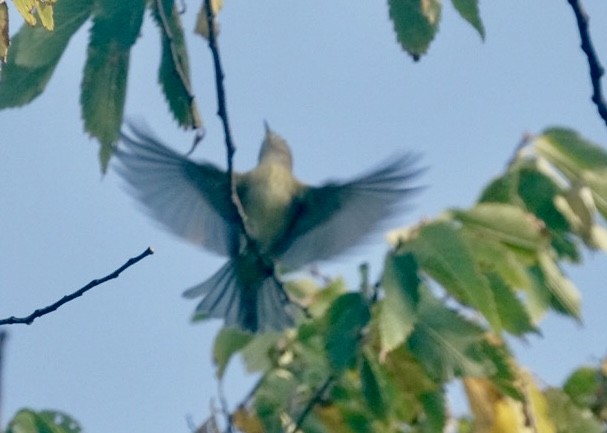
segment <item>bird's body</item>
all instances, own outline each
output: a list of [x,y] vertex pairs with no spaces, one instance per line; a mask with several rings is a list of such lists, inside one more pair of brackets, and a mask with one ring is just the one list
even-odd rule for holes
[[250,172],[233,174],[240,208],[232,201],[230,182],[226,172],[209,163],[196,163],[180,155],[160,142],[146,130],[132,126],[132,135],[121,134],[125,148],[115,151],[119,162],[118,171],[150,214],[172,232],[221,255],[229,257],[229,261],[207,280],[187,290],[184,295],[190,298],[204,296],[196,310],[197,314],[224,319],[226,326],[234,326],[251,331],[279,330],[292,325],[298,310],[289,300],[275,272],[276,265],[290,269],[297,269],[312,262],[329,259],[355,245],[395,211],[412,190],[408,183],[420,171],[411,168],[413,160],[408,154],[394,158],[375,170],[348,182],[326,184],[320,187],[307,186],[293,177],[291,153],[286,141],[268,128],[260,151],[258,165]]

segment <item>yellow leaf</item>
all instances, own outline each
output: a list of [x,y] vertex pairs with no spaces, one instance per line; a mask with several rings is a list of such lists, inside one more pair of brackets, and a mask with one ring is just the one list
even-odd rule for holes
[[[209,37],[209,32],[208,21],[205,6],[205,0],[202,0],[202,4],[197,16],[194,32],[200,35],[206,39],[210,38]],[[222,0],[210,0],[211,8],[214,16],[213,25],[214,34],[218,36],[219,30],[219,24],[216,17],[217,17],[218,12],[222,9],[224,1]]]
[[504,395],[493,385],[489,379],[481,378],[464,378],[465,389],[474,418],[474,433],[556,433],[555,427],[549,418],[546,399],[530,376],[523,373],[520,378],[522,386],[525,391],[526,401],[520,402]]
[[232,415],[232,419],[234,427],[241,431],[245,433],[264,433],[264,429],[259,419],[256,415],[251,413],[243,407],[239,407]]
[[57,0],[13,0],[13,1],[19,12],[27,23],[34,27],[37,23],[36,14],[37,14],[43,26],[48,30],[53,30],[54,26],[53,17],[53,7]]
[[6,62],[6,60],[10,43],[9,34],[9,24],[8,9],[5,0],[0,0],[0,69],[2,64]]

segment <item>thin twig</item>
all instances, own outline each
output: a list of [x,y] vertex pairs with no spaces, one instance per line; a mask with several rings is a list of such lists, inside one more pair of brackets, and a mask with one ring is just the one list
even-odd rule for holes
[[589,17],[579,0],[567,0],[574,12],[581,40],[581,47],[587,58],[593,91],[591,99],[596,106],[600,116],[607,127],[607,103],[603,95],[602,90],[601,79],[605,72],[600,62],[592,42],[589,31]]
[[220,378],[217,382],[217,391],[222,413],[224,414],[226,421],[226,432],[231,433],[234,431],[233,424],[233,417],[229,409],[228,405],[227,400],[223,391],[223,382]]
[[291,432],[294,433],[298,431],[301,427],[303,423],[313,408],[320,402],[321,402],[324,394],[327,390],[335,381],[335,377],[331,374],[325,381],[319,389],[315,393],[306,406],[298,418]]
[[231,200],[239,216],[238,223],[250,249],[263,264],[273,280],[281,289],[281,296],[285,302],[291,302],[286,292],[282,283],[277,275],[274,263],[261,252],[257,242],[251,235],[247,223],[247,217],[237,192],[233,164],[233,159],[236,149],[232,138],[231,131],[227,109],[226,94],[224,84],[225,75],[222,67],[217,38],[215,31],[215,17],[209,0],[204,0],[204,4],[209,32],[208,43],[212,54],[214,67],[218,108],[217,114],[220,118],[223,126],[224,136],[227,152],[227,174],[230,184]]
[[4,372],[3,368],[3,364],[5,345],[8,335],[7,331],[1,330],[0,333],[0,426],[3,426],[2,419],[2,413],[1,413],[3,398],[3,372]]
[[36,319],[49,313],[53,312],[63,305],[83,295],[88,291],[93,288],[104,283],[109,280],[117,278],[123,271],[150,255],[153,254],[153,249],[149,246],[144,252],[137,256],[129,259],[125,264],[106,276],[92,281],[83,287],[72,293],[63,297],[51,305],[36,310],[28,316],[19,318],[14,316],[0,320],[0,325],[21,324],[25,324],[30,325]]
[[[192,126],[199,131],[202,127],[202,124],[197,106],[195,100],[195,96],[191,87],[189,78],[183,68],[182,60],[178,54],[176,49],[174,37],[171,31],[162,0],[156,0],[156,6],[160,20],[164,36],[168,42],[171,55],[175,70],[184,89],[187,95],[189,109],[192,120]],[[201,140],[198,138],[200,134],[197,134],[195,143]],[[177,8],[174,4],[172,8]],[[170,13],[174,13],[172,9]]]

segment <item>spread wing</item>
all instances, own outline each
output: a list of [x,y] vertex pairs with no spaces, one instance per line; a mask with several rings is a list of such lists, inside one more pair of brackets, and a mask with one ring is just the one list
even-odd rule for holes
[[277,246],[276,251],[281,263],[290,268],[297,268],[312,262],[328,259],[343,252],[359,243],[399,210],[404,210],[405,201],[419,188],[411,186],[411,182],[422,170],[415,167],[417,157],[409,154],[394,158],[370,172],[345,183],[330,183],[320,187],[305,188],[294,204],[292,224],[283,243]]
[[126,182],[130,191],[139,201],[148,213],[166,229],[181,237],[222,255],[230,255],[237,247],[238,238],[237,225],[237,217],[230,199],[230,189],[226,173],[210,163],[196,163],[186,158],[163,144],[145,127],[130,125],[131,133],[122,132],[120,143],[125,147],[116,149],[117,163],[116,171]]

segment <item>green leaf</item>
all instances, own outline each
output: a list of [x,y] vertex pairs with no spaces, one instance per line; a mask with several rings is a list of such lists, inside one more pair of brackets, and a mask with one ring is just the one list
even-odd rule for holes
[[575,370],[567,379],[563,388],[564,392],[568,395],[575,404],[581,407],[590,408],[596,403],[597,397],[599,394],[599,380],[601,376],[600,371],[592,367],[582,367]]
[[382,353],[389,352],[404,342],[412,330],[416,319],[416,309],[419,298],[419,278],[417,274],[418,270],[415,259],[411,253],[403,254],[389,254],[386,258],[382,280],[382,286],[385,293],[385,297],[380,304],[378,323],[382,349]]
[[548,405],[550,417],[557,429],[557,433],[600,433],[604,432],[602,424],[591,414],[590,410],[578,407],[571,401],[567,395],[560,390],[553,388],[544,392]]
[[420,402],[424,410],[424,417],[421,421],[422,432],[434,433],[435,432],[444,432],[448,416],[447,406],[445,396],[442,390],[437,391],[420,395]]
[[394,28],[398,41],[406,52],[412,56],[414,60],[418,60],[425,53],[438,30],[438,27],[441,16],[441,0],[388,0],[389,8],[389,15],[393,23]]
[[519,288],[527,287],[531,284],[528,272],[528,266],[535,262],[535,257],[531,257],[526,254],[520,254],[520,250],[511,248],[507,245],[473,230],[463,227],[461,233],[473,255],[479,269],[483,272],[496,272],[508,285]]
[[530,332],[540,332],[534,325],[527,310],[521,301],[516,295],[513,289],[496,273],[491,272],[486,274],[488,280],[493,291],[499,316],[504,329],[514,335],[520,336]]
[[539,255],[539,264],[545,284],[552,296],[551,301],[552,306],[558,311],[581,321],[581,297],[579,292],[572,282],[565,277],[555,262],[545,254]]
[[188,128],[201,128],[201,121],[191,88],[191,82],[188,55],[180,14],[173,0],[152,1],[152,13],[161,33],[162,41],[162,49],[161,62],[159,70],[159,81],[171,111],[180,126]]
[[118,138],[123,116],[130,51],[139,34],[142,23],[145,4],[145,0],[99,0],[99,8],[93,22],[82,83],[81,102],[82,114],[86,131],[99,140],[104,147],[100,156],[102,169],[105,173],[109,157],[107,150]]
[[361,361],[360,370],[360,377],[363,397],[368,407],[373,414],[380,419],[385,419],[387,414],[386,402],[383,395],[383,387],[380,383],[379,378],[374,369],[372,363],[367,356],[363,356]]
[[447,307],[437,299],[433,297],[428,290],[423,290],[419,306],[417,326],[409,338],[407,345],[413,354],[434,380],[445,382],[455,376],[469,375],[483,377],[495,373],[495,367],[492,361],[484,355],[484,332],[482,328]]
[[521,250],[534,253],[541,249],[548,239],[542,231],[544,225],[531,214],[513,205],[497,203],[482,203],[469,210],[465,211],[456,210],[452,211],[454,217],[463,223],[465,227],[478,233]]
[[93,3],[89,0],[61,0],[54,7],[54,15],[57,22],[54,31],[50,32],[42,28],[23,25],[13,38],[10,55],[7,63],[3,68],[2,78],[0,82],[0,108],[17,107],[29,103],[43,92],[72,36],[81,27],[91,14]]
[[477,31],[484,41],[485,35],[485,31],[484,26],[481,20],[479,11],[478,0],[452,0],[453,5],[460,15],[474,27]]
[[249,334],[234,328],[222,328],[215,338],[213,349],[213,361],[217,369],[216,372],[216,376],[221,379],[232,356],[238,352],[250,342],[253,337]]
[[522,208],[522,202],[518,194],[519,175],[518,170],[511,170],[492,180],[487,187],[486,186],[478,200],[479,203],[483,203],[487,202],[492,203],[496,202],[499,203],[512,204]]
[[278,341],[282,336],[282,334],[277,332],[267,332],[262,334],[258,334],[243,348],[241,352],[247,371],[250,373],[269,370],[275,365],[274,356],[275,349]]
[[338,298],[331,306],[328,312],[328,319],[325,344],[329,361],[332,368],[338,372],[343,370],[351,366],[356,357],[361,337],[362,330],[367,324],[370,319],[370,312],[367,304],[360,293],[346,293]]
[[405,246],[412,251],[421,269],[442,285],[449,292],[462,302],[475,308],[482,313],[494,329],[499,331],[501,327],[494,299],[487,281],[477,268],[472,255],[460,232],[451,224],[444,222],[439,222],[426,225],[419,232],[418,237]]
[[607,153],[600,146],[585,139],[576,132],[572,130],[563,128],[552,128],[546,130],[534,140],[533,144],[537,152],[553,164],[571,180],[577,179],[583,170],[594,170],[598,169],[602,170],[607,168]]
[[68,415],[64,413],[56,411],[46,411],[36,412],[29,409],[21,409],[10,422],[6,433],[79,433],[82,431],[79,423]]

